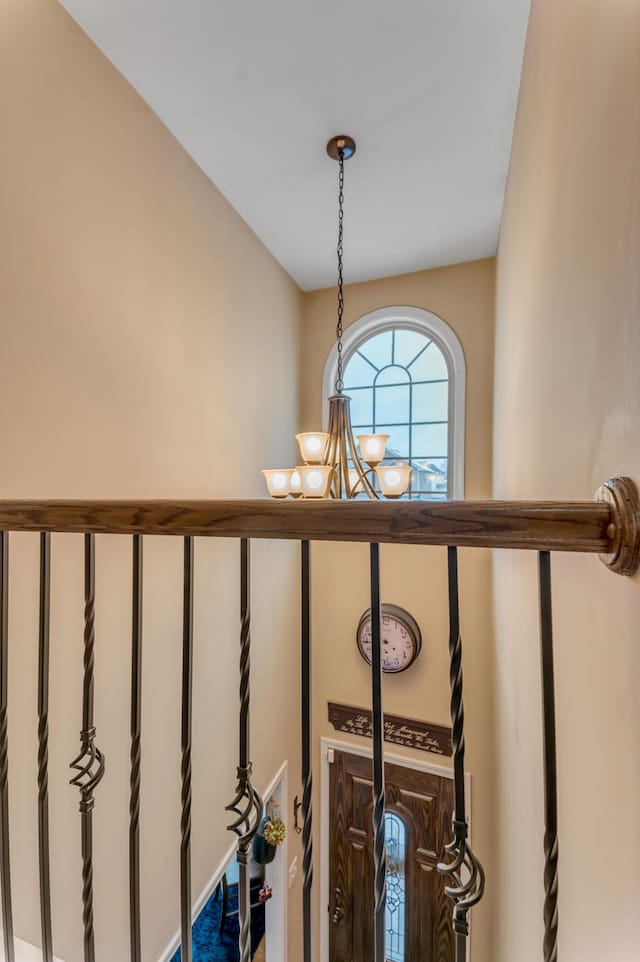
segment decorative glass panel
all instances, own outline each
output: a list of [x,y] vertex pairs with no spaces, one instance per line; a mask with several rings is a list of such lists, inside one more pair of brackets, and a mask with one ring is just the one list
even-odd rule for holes
[[397,365],[408,367],[416,357],[426,346],[429,342],[428,338],[418,332],[409,330],[395,330],[395,346],[393,363]]
[[414,425],[412,429],[412,453],[415,458],[439,458],[447,456],[447,423],[442,424]]
[[440,349],[434,342],[430,342],[423,352],[412,362],[408,369],[414,381],[433,380],[448,379],[448,371],[445,359]]
[[372,363],[376,368],[381,369],[392,362],[393,334],[390,330],[373,336],[359,346],[359,353]]
[[[350,389],[358,387],[371,387],[372,379],[376,374],[376,370],[358,351],[351,357],[345,370],[344,379],[344,391],[348,394]],[[333,384],[331,388],[333,391]]]
[[406,875],[405,871],[406,851],[406,827],[401,818],[394,813],[385,813],[385,836],[387,861],[386,884],[387,888],[385,930],[386,928],[385,953],[387,962],[405,962],[406,920]]
[[410,384],[380,387],[376,385],[374,398],[375,402],[375,410],[374,415],[376,423],[400,424],[407,422],[410,402]]
[[345,393],[349,395],[351,399],[350,406],[351,420],[354,427],[357,425],[364,425],[367,429],[365,433],[371,433],[370,429],[373,419],[373,390],[370,388],[360,390],[353,390],[349,391],[345,389]]
[[396,365],[389,365],[378,373],[375,382],[377,388],[386,385],[391,385],[408,384],[411,379],[409,372],[403,367]]
[[420,417],[416,420],[443,421],[448,420],[448,382],[442,382],[414,384],[413,402],[416,412],[420,412]]

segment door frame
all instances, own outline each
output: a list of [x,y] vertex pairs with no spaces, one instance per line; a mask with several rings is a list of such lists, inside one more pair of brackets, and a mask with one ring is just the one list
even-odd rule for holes
[[[330,835],[329,826],[330,804],[330,769],[329,752],[333,750],[370,758],[373,754],[371,747],[328,737],[321,737],[320,742],[321,755],[320,776],[320,962],[329,962],[330,920],[326,906],[328,902],[330,875]],[[453,772],[452,768],[430,762],[399,755],[384,751],[384,761],[399,766],[453,780]],[[465,771],[465,790],[468,809],[469,838],[471,841],[471,775]],[[471,928],[470,926],[469,945],[469,955],[471,947]]]

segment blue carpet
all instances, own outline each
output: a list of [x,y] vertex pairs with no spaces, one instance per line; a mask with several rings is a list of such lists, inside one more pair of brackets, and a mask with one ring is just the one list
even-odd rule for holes
[[[239,932],[238,916],[227,918],[222,934],[218,932],[221,907],[221,894],[217,902],[212,894],[193,925],[193,962],[239,962],[240,957],[238,944]],[[252,958],[265,932],[265,905],[252,908],[251,917],[251,940]],[[228,912],[238,911],[238,890],[237,883],[230,883],[228,891]],[[251,888],[252,894],[252,903],[257,902],[257,895],[262,883],[258,880],[252,880]],[[170,962],[181,962],[181,952],[179,948]]]

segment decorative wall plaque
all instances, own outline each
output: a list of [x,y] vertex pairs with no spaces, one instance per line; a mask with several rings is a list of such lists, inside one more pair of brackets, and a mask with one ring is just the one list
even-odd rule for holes
[[[446,756],[452,756],[451,728],[439,725],[384,713],[384,739],[388,742],[423,751]],[[328,702],[328,718],[336,731],[372,738],[372,710]]]

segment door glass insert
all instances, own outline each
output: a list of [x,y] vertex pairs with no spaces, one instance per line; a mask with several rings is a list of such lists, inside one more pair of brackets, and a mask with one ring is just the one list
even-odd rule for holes
[[386,904],[386,937],[385,941],[387,962],[405,962],[405,939],[406,879],[405,870],[406,848],[406,826],[400,817],[394,813],[385,813],[385,836],[387,863],[386,880],[387,891]]

